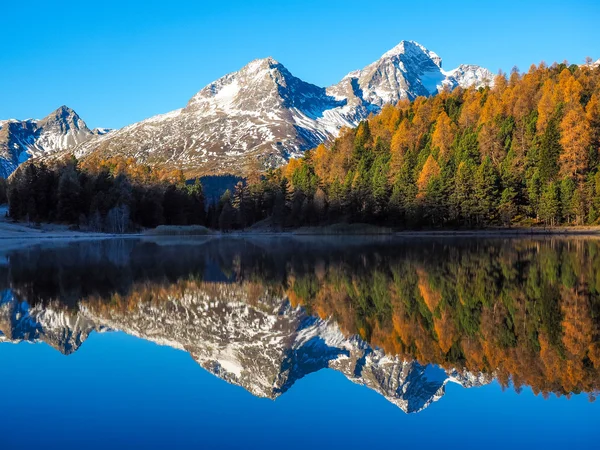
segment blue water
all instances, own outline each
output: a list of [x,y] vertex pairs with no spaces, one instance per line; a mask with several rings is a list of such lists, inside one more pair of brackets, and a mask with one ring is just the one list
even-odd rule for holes
[[483,387],[466,389],[450,383],[443,398],[418,414],[406,414],[372,390],[352,383],[340,373],[326,368],[300,380],[284,395],[274,401],[255,397],[240,387],[229,384],[204,370],[185,352],[162,346],[118,332],[93,333],[76,353],[66,356],[45,344],[0,344],[0,384],[3,388],[1,397],[0,448],[13,450],[40,448],[48,449],[197,448],[287,448],[291,449],[342,448],[350,449],[385,448],[550,448],[597,449],[600,418],[600,404],[590,404],[586,395],[544,399],[525,388],[519,395],[511,389],[503,391],[496,382]]

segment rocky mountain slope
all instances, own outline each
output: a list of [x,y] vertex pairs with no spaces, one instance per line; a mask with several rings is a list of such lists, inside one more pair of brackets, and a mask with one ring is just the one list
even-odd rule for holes
[[89,140],[94,137],[107,134],[110,130],[106,129],[100,129],[90,130],[82,119],[72,109],[62,106],[41,120],[28,119],[24,120],[17,120],[13,119],[0,121],[0,177],[6,177],[12,173],[18,165],[31,157],[42,156],[69,149]]
[[291,388],[296,381],[310,373],[326,368],[340,371],[351,381],[369,387],[408,413],[420,411],[444,395],[446,382],[455,382],[467,387],[485,384],[490,381],[486,376],[454,371],[446,372],[436,366],[425,366],[413,361],[403,361],[372,347],[356,336],[346,338],[334,322],[309,316],[301,307],[293,308],[287,299],[274,297],[266,291],[258,293],[242,284],[207,283],[205,287],[185,290],[178,298],[170,296],[167,302],[158,302],[154,299],[139,302],[126,308],[106,307],[105,303],[80,303],[78,312],[68,311],[57,306],[33,307],[14,298],[9,291],[4,291],[0,303],[0,341],[17,342],[22,341],[45,342],[66,354],[76,351],[92,331],[117,330],[157,343],[186,351],[204,368],[227,382],[241,386],[255,395],[274,399]]
[[76,156],[81,157],[121,155],[135,157],[138,161],[184,169],[189,175],[225,173],[241,174],[253,167],[274,167],[318,144],[335,138],[342,127],[353,127],[370,114],[379,111],[383,105],[417,97],[432,95],[445,87],[483,86],[490,83],[494,75],[486,69],[472,65],[462,65],[449,72],[443,71],[441,58],[416,42],[404,41],[363,69],[350,73],[334,86],[322,88],[303,81],[292,75],[283,65],[271,58],[255,60],[237,72],[229,74],[208,85],[195,95],[184,108],[133,124],[113,133],[88,140],[74,148]]

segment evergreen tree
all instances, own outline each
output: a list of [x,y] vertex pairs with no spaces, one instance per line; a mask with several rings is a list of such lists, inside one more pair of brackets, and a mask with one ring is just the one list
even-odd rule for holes
[[199,178],[196,178],[193,183],[186,186],[188,195],[190,200],[190,209],[188,215],[188,223],[192,224],[205,225],[206,215],[205,197],[202,184]]
[[459,163],[455,178],[454,189],[451,198],[451,215],[455,223],[464,223],[469,226],[474,223],[477,212],[477,207],[475,195],[474,174],[474,170],[470,161],[466,162]]
[[475,173],[475,195],[477,222],[480,224],[489,224],[494,222],[498,205],[499,195],[499,182],[497,174],[490,158],[485,157]]
[[389,163],[388,164],[389,156],[386,152],[381,152],[377,157],[371,169],[371,185],[370,190],[372,198],[374,216],[380,218],[384,215],[388,201],[389,195],[388,179]]
[[368,146],[371,140],[371,133],[370,128],[369,121],[361,121],[358,126],[355,134],[353,154],[353,161],[358,162],[365,158],[370,158],[370,154],[368,151]]
[[510,226],[517,213],[516,197],[517,195],[516,191],[511,187],[506,187],[502,192],[499,206],[498,210],[501,222],[505,226]]
[[546,185],[542,193],[540,201],[540,217],[547,225],[554,226],[559,222],[561,215],[560,186],[559,182],[551,182]]
[[57,214],[58,220],[67,223],[78,223],[80,213],[82,212],[81,195],[81,189],[75,167],[73,166],[68,166],[62,173],[59,180],[58,189],[58,199]]
[[577,204],[576,204],[578,200],[574,198],[576,187],[575,183],[572,178],[568,177],[562,180],[560,184],[560,196],[562,207],[562,213],[566,223],[571,223],[572,219],[577,215]]
[[235,218],[235,211],[233,207],[231,201],[232,199],[231,192],[227,189],[220,199],[219,203],[220,215],[219,213],[218,224],[220,231],[228,231],[232,229],[234,224]]
[[542,185],[549,181],[554,181],[559,171],[559,166],[558,162],[562,149],[560,142],[560,132],[558,127],[559,117],[559,113],[556,113],[549,121],[545,130],[541,137],[539,145],[539,153],[540,157],[539,166],[539,174]]

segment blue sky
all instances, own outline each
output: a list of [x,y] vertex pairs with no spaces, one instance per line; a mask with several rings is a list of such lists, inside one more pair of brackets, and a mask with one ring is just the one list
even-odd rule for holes
[[63,103],[74,108],[91,127],[118,127],[184,106],[190,97],[208,83],[229,72],[237,70],[254,58],[273,56],[299,78],[323,86],[335,83],[349,71],[365,66],[403,39],[416,40],[440,55],[447,70],[465,62],[483,65],[495,72],[499,69],[508,71],[514,64],[525,71],[531,63],[561,61],[582,62],[587,55],[600,59],[600,2],[592,0],[506,2],[464,1],[363,1],[341,0],[189,2],[122,1],[55,3],[46,1],[4,2],[2,8],[0,67],[0,118],[42,117]]

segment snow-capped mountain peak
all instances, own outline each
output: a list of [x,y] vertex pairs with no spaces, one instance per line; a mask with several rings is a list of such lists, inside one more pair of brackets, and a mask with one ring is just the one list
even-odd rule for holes
[[6,172],[10,173],[23,158],[66,148],[82,159],[94,153],[104,157],[116,155],[131,157],[143,163],[167,166],[184,170],[188,176],[222,173],[244,174],[250,167],[277,167],[292,157],[299,157],[306,150],[337,137],[342,127],[353,127],[373,113],[377,113],[385,104],[394,104],[401,100],[433,95],[445,87],[480,87],[491,83],[491,73],[485,69],[471,65],[462,65],[450,72],[443,71],[441,57],[414,41],[402,41],[378,60],[345,76],[340,82],[327,88],[319,87],[295,77],[284,65],[271,57],[251,61],[237,72],[229,73],[204,87],[188,101],[184,108],[149,118],[108,134],[89,131],[81,119],[67,108],[60,108],[52,116],[66,122],[64,128],[53,126],[51,135],[61,137],[46,140],[37,148],[33,144],[19,145],[20,150],[14,153],[10,144],[3,150],[0,138],[0,158],[4,156]]
[[442,59],[434,52],[429,50],[420,44],[414,41],[407,41],[403,40],[397,45],[382,55],[381,59],[398,57],[402,55],[407,55],[411,57],[417,57],[417,58],[425,56],[440,68],[442,67]]
[[478,88],[493,84],[494,74],[489,70],[476,65],[466,64],[462,64],[457,68],[445,73],[448,79],[456,81],[457,85],[463,88],[467,88],[471,86]]
[[399,44],[384,54],[381,58],[362,69],[350,73],[332,89],[338,92],[348,91],[348,84],[356,86],[354,95],[359,96],[365,106],[366,113],[375,112],[385,104],[396,103],[400,100],[407,99],[411,100],[419,96],[427,96],[434,95],[444,83],[447,77],[441,68],[442,60],[436,53],[413,41],[401,41]]
[[63,105],[41,120],[30,119],[22,120],[11,119],[0,122],[0,176],[5,177],[9,176],[17,167],[21,163],[33,156],[41,156],[70,149],[90,139],[96,135],[105,134],[110,130],[104,129],[97,132],[91,131],[77,113],[72,109]]

